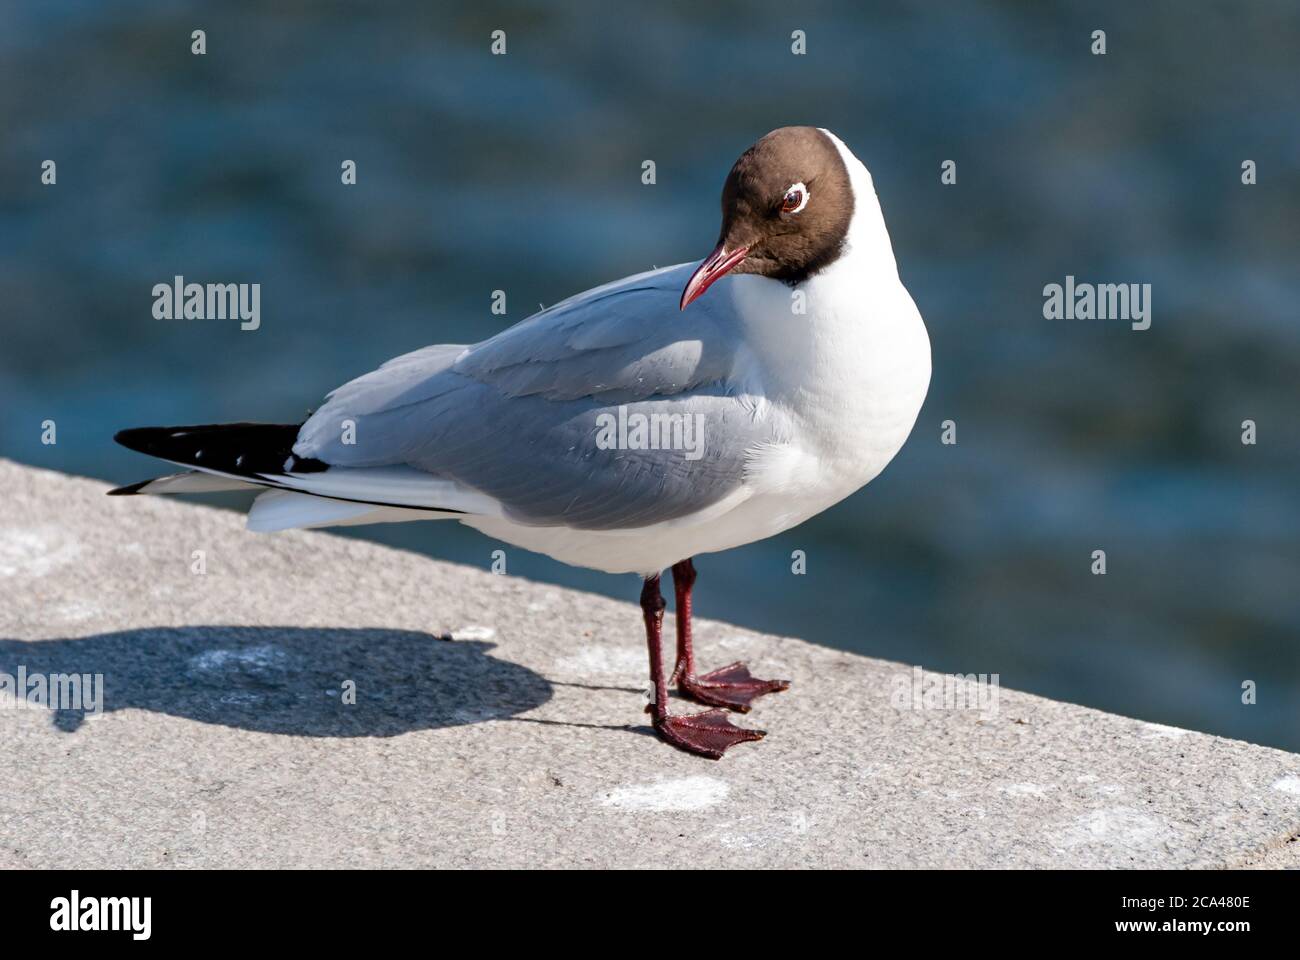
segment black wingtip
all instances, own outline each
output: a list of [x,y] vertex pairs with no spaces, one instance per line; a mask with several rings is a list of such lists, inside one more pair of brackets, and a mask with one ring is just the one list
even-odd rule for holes
[[183,435],[184,427],[138,427],[120,430],[114,436],[115,442],[134,451],[147,454],[155,454],[164,440],[176,436]]
[[151,447],[155,446],[159,435],[165,432],[166,428],[150,427],[120,429],[114,436],[115,442],[129,449],[143,453],[149,453]]
[[118,431],[114,436],[116,442],[134,451],[198,469],[226,473],[242,477],[279,474],[289,470],[300,472],[318,472],[329,468],[324,462],[311,458],[300,458],[293,454],[293,448],[302,424],[270,424],[241,422],[237,423],[131,428]]

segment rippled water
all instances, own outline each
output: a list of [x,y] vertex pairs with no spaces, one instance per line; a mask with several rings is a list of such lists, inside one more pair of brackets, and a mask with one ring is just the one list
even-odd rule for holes
[[[940,670],[1000,674],[1003,684],[1159,721],[1300,749],[1300,375],[1298,216],[1300,212],[1300,13],[1294,4],[823,4],[806,11],[781,3],[452,7],[285,3],[44,2],[0,6],[0,305],[0,454],[125,483],[149,474],[150,463],[110,443],[114,429],[136,424],[301,418],[328,389],[395,354],[432,342],[476,341],[541,304],[640,269],[703,257],[717,234],[717,190],[734,155],[765,131],[791,122],[825,125],[842,135],[874,172],[903,276],[927,320],[935,349],[933,389],[910,444],[878,481],[834,510],[781,537],[699,562],[701,613]],[[176,276],[262,284],[262,329],[244,334],[235,322],[154,320],[151,288]],[[1044,320],[1042,288],[1065,279],[1152,283],[1153,327],[1134,333],[1123,321]],[[446,524],[369,527],[354,533],[485,567],[495,543]],[[634,598],[635,581],[574,570],[512,550],[509,572]],[[509,317],[489,313],[493,289],[508,291]],[[507,31],[507,56],[488,54],[491,30]],[[340,186],[339,163],[357,161],[358,185]],[[40,162],[57,160],[57,186],[39,184]],[[39,424],[57,420],[59,444],[42,446]],[[207,30],[207,56],[189,54],[194,28]],[[808,551],[807,575],[790,574],[792,550]],[[1257,161],[1258,185],[1240,184],[1242,160]],[[1092,550],[1107,551],[1107,576],[1090,574]],[[807,32],[808,54],[790,54],[791,30]],[[1259,443],[1242,446],[1240,423],[1256,420]],[[943,420],[959,424],[956,446],[939,443]],[[657,185],[641,185],[642,160],[657,161]],[[1107,30],[1107,55],[1088,52],[1096,28]],[[939,183],[944,159],[957,161],[957,185]],[[1258,703],[1240,703],[1246,680],[1257,683]]]

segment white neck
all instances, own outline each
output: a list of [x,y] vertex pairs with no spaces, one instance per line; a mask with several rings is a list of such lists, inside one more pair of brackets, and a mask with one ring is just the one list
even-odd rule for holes
[[877,282],[886,281],[898,282],[897,266],[892,247],[872,178],[868,170],[838,137],[823,128],[819,128],[831,139],[848,171],[854,198],[854,211],[841,256],[822,273],[851,273],[857,277]]
[[[740,316],[745,319],[753,366],[743,373],[764,397],[789,405],[828,458],[848,464],[848,470],[875,474],[902,444],[920,408],[930,379],[930,345],[924,324],[900,277],[870,173],[835,136],[828,133],[845,160],[854,193],[854,213],[842,255],[833,264],[792,289],[778,281],[756,276],[737,277],[731,288]],[[799,294],[803,296],[803,313],[797,310]]]

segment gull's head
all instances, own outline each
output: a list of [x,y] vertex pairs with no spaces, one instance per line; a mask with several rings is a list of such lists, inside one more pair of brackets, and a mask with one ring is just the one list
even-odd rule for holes
[[734,164],[724,184],[721,198],[722,222],[718,245],[696,270],[683,291],[680,304],[682,310],[727,272],[756,274],[794,285],[832,264],[842,253],[854,211],[854,194],[845,157],[852,158],[826,131],[815,127],[782,127],[757,140]]

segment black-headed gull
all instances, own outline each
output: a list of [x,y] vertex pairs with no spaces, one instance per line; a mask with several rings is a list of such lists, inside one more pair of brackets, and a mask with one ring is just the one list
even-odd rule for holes
[[[716,759],[735,743],[762,738],[763,732],[735,727],[720,708],[689,717],[669,714],[668,684],[709,706],[747,712],[753,699],[788,684],[753,678],[742,663],[699,675],[694,664],[690,618],[694,555],[724,550],[783,532],[833,505],[875,478],[906,442],[924,400],[930,377],[930,344],[921,316],[901,282],[870,173],[839,139],[824,128],[788,127],[771,132],[740,155],[723,186],[720,242],[703,262],[655,270],[594,289],[553,306],[478,344],[425,346],[342,386],[302,425],[235,424],[125,429],[115,438],[126,446],[194,469],[112,491],[143,494],[265,486],[247,517],[250,530],[452,518],[500,540],[579,566],[644,576],[642,598],[654,691],[649,710],[660,737],[681,749]],[[677,601],[677,663],[670,679],[662,660],[660,573],[671,566]]]

